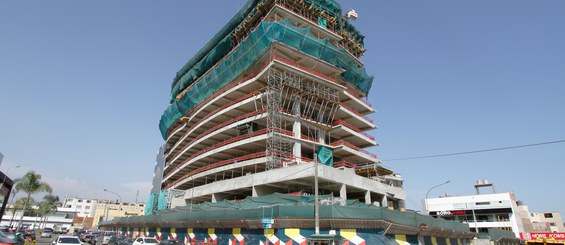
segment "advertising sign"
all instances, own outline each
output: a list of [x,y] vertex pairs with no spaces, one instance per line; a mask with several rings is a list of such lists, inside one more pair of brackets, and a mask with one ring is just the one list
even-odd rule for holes
[[464,210],[455,210],[451,211],[447,210],[445,211],[439,211],[437,212],[437,216],[447,216],[462,215],[466,215],[466,211]]
[[564,240],[565,242],[565,232],[555,232],[551,233],[537,232],[533,232],[529,233],[520,233],[520,235],[521,239],[528,240],[545,239],[552,238],[556,240]]

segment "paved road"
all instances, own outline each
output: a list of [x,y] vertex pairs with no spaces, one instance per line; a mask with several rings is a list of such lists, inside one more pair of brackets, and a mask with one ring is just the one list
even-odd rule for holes
[[56,237],[57,236],[53,236],[53,238],[37,238],[37,242],[36,245],[47,245],[51,244],[51,243]]

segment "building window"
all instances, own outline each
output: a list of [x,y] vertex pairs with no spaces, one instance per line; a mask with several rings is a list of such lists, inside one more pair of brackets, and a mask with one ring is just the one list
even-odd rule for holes
[[476,205],[490,205],[490,202],[476,202]]
[[81,209],[83,207],[81,205],[77,205],[77,209]]
[[78,202],[80,203],[84,200],[79,199]]
[[551,226],[556,226],[556,223],[551,222],[550,225]]
[[88,206],[85,206],[85,209],[90,209],[92,207]]
[[65,208],[72,208],[72,206],[70,205],[66,205]]
[[87,203],[91,203],[91,200],[87,200]]
[[544,217],[547,218],[553,218],[553,214],[551,213],[544,213]]

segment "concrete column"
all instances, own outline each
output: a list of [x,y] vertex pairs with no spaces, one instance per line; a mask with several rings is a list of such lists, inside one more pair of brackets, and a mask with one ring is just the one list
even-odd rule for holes
[[318,140],[320,143],[325,144],[325,140],[326,132],[325,130],[318,129]]
[[405,200],[400,200],[398,201],[399,205],[399,209],[402,211],[405,211]]
[[212,195],[212,199],[211,201],[212,203],[219,202],[224,200],[226,196],[222,194],[218,193],[213,193]]
[[342,200],[347,200],[347,194],[346,187],[348,187],[344,184],[343,183],[340,189],[340,198],[344,199]]
[[386,195],[384,195],[381,200],[381,206],[387,208],[388,208],[388,199]]
[[370,191],[366,191],[365,194],[365,203],[367,204],[371,204],[372,202],[371,197],[371,193]]
[[267,195],[270,193],[268,189],[268,187],[257,186],[253,186],[252,189],[252,197],[257,197]]

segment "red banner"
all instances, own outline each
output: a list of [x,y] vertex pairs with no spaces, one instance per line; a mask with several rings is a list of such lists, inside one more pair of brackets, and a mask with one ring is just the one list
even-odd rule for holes
[[565,240],[565,232],[544,233],[542,232],[532,232],[530,233],[520,233],[520,235],[521,239],[528,240],[533,240],[546,238],[553,238],[557,240]]

